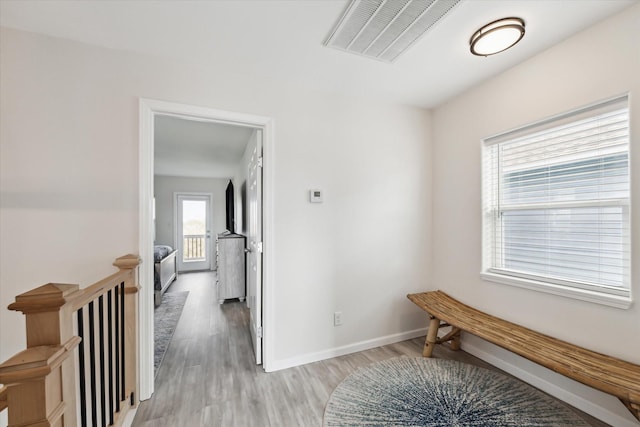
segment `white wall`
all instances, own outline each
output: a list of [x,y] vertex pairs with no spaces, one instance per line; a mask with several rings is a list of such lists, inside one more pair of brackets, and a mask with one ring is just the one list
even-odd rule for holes
[[[437,108],[433,113],[433,278],[431,287],[442,289],[457,298],[488,312],[564,340],[636,363],[640,363],[640,307],[636,302],[628,311],[484,281],[480,279],[481,261],[481,139],[534,121],[630,91],[631,124],[632,210],[632,246],[634,250],[632,262],[632,290],[636,301],[640,296],[640,196],[640,48],[640,4],[568,40]],[[633,425],[638,425],[624,407],[614,399],[587,389],[476,339],[465,335],[463,348],[480,354],[495,363],[512,364],[516,373],[542,379],[559,388],[559,393],[574,392],[584,396],[583,407],[590,407],[614,425],[625,425],[621,420],[605,412],[610,410]],[[602,404],[608,409],[594,408]]]
[[[430,113],[421,109],[383,104],[317,92],[313,87],[281,87],[268,81],[249,80],[230,63],[204,67],[196,63],[174,62],[91,46],[4,28],[0,38],[1,201],[0,228],[0,307],[6,307],[15,295],[50,281],[88,284],[115,271],[111,264],[115,257],[138,250],[138,97],[157,99],[271,117],[276,122],[274,149],[274,279],[272,291],[276,302],[273,330],[275,365],[282,366],[355,349],[354,344],[372,345],[382,338],[397,340],[425,326],[425,316],[406,299],[406,293],[426,288],[431,256],[431,198]],[[0,313],[0,359],[5,359],[24,347],[23,316],[1,309]],[[307,190],[322,187],[326,195],[322,205],[308,204]],[[340,328],[333,327],[333,311],[342,310],[344,323]]]
[[[211,208],[212,220],[211,237],[215,239],[216,234],[223,232],[225,228],[225,190],[229,179],[199,178],[164,176],[155,175],[154,180],[154,191],[156,202],[156,244],[166,244],[178,248],[175,239],[174,212],[175,199],[174,194],[178,192],[195,192],[212,194],[212,204]],[[212,269],[217,269],[215,262],[215,257],[212,258]],[[215,243],[212,244],[215,251]]]

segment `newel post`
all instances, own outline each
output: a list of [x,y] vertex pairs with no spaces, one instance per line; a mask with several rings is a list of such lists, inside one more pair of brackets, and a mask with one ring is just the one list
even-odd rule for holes
[[137,296],[138,288],[136,274],[136,269],[142,260],[138,256],[129,254],[116,259],[113,265],[126,273],[124,284],[125,288],[125,295],[124,309],[126,321],[125,324],[125,345],[128,350],[125,353],[125,389],[130,398],[130,403],[132,407],[137,406],[138,399],[137,392],[137,322]]
[[9,409],[9,426],[47,425],[54,426],[76,426],[75,383],[75,348],[81,340],[73,334],[73,299],[80,293],[78,285],[60,284],[49,283],[17,296],[15,302],[9,305],[9,309],[22,312],[26,318],[27,349],[19,353],[0,366],[0,382],[8,386],[7,398]]

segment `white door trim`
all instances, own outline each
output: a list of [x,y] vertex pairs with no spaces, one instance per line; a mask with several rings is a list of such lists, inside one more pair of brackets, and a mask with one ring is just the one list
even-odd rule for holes
[[138,323],[139,339],[138,363],[139,381],[139,399],[144,400],[150,398],[154,390],[153,353],[153,222],[152,214],[154,165],[154,121],[156,115],[169,115],[194,120],[208,121],[263,129],[263,282],[263,368],[268,372],[273,370],[274,338],[270,325],[273,325],[274,290],[272,288],[274,273],[274,193],[274,172],[275,166],[274,121],[268,117],[225,111],[170,102],[140,98],[139,103],[139,254],[143,262],[139,268],[139,319]]

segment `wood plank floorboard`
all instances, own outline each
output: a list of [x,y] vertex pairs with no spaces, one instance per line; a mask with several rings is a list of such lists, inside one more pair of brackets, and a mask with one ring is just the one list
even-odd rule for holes
[[[241,427],[321,427],[325,403],[334,389],[349,373],[361,366],[399,356],[420,357],[424,338],[415,339],[271,373],[265,373],[260,366],[255,365],[249,328],[248,311],[244,302],[235,301],[219,305],[215,293],[215,272],[200,272],[180,275],[167,292],[190,291],[182,314],[155,380],[155,392],[151,399],[141,402],[132,425],[136,427],[212,426]],[[462,351],[453,352],[439,345],[433,354],[437,357],[457,360],[493,369],[490,365]],[[575,409],[592,426],[602,427],[607,425]]]

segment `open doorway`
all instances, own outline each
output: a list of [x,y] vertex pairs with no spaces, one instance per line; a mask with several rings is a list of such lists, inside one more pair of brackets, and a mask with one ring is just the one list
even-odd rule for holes
[[174,207],[176,220],[174,226],[176,235],[175,246],[178,251],[177,266],[178,272],[197,271],[212,270],[212,258],[215,258],[211,241],[211,231],[213,219],[212,212],[212,195],[203,193],[182,193],[175,193]]
[[[140,100],[140,224],[139,247],[140,255],[143,260],[140,270],[140,290],[139,297],[140,319],[139,324],[140,396],[141,400],[149,398],[154,391],[153,374],[153,304],[151,299],[153,278],[153,264],[152,251],[154,239],[154,227],[152,213],[154,186],[154,125],[156,120],[161,117],[177,118],[197,122],[206,122],[253,129],[255,135],[259,135],[261,150],[254,152],[257,156],[255,162],[259,163],[264,186],[261,192],[263,201],[261,212],[246,207],[246,223],[251,223],[253,214],[262,221],[262,241],[253,240],[249,249],[260,254],[260,264],[262,271],[257,273],[261,280],[254,281],[260,287],[257,298],[252,300],[263,312],[259,315],[252,316],[252,330],[258,331],[257,337],[256,358],[258,363],[262,355],[263,368],[268,371],[272,349],[268,343],[269,307],[269,276],[272,251],[271,221],[272,217],[272,172],[268,165],[273,153],[272,122],[269,118],[151,100]],[[246,183],[242,188],[248,188]]]

